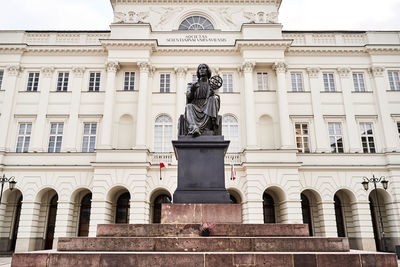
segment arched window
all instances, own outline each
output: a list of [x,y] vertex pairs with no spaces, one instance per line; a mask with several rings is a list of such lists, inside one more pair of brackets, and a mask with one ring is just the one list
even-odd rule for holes
[[123,194],[118,198],[117,202],[116,213],[116,218],[115,223],[129,223],[129,218],[130,200],[130,196],[129,192]]
[[154,201],[153,219],[153,223],[160,223],[161,221],[161,209],[162,203],[171,203],[171,198],[169,195],[164,194],[157,196],[157,197]]
[[274,223],[276,222],[275,215],[275,207],[274,201],[271,195],[267,193],[264,193],[263,196],[263,209],[264,219],[264,223]]
[[214,30],[214,26],[212,24],[209,20],[201,16],[191,16],[182,21],[178,29],[181,30]]
[[239,152],[240,148],[239,143],[239,131],[238,127],[239,127],[237,119],[231,115],[226,115],[223,117],[222,128],[222,134],[225,138],[226,140],[230,140],[230,144],[228,150],[228,152]]
[[81,202],[80,213],[79,221],[78,236],[88,236],[89,231],[90,213],[91,209],[91,205],[92,193],[87,193],[83,198]]
[[154,138],[154,151],[157,152],[171,152],[172,150],[172,142],[171,144],[172,138],[172,120],[169,116],[165,115],[160,115],[162,116],[157,117],[155,121]]

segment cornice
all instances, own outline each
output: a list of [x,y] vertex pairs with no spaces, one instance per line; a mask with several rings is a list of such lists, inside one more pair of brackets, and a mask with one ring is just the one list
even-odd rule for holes
[[239,50],[246,48],[247,49],[265,49],[266,47],[271,48],[278,48],[285,49],[289,48],[292,42],[292,40],[287,40],[283,39],[279,40],[255,40],[247,39],[245,40],[236,40],[235,43],[235,47]]
[[329,54],[330,55],[344,56],[351,55],[365,55],[368,53],[365,48],[366,47],[338,47],[332,46],[328,47],[318,46],[313,47],[311,46],[291,46],[286,50],[285,54],[286,56],[297,55],[303,55],[320,56]]
[[278,7],[280,7],[281,3],[282,0],[110,0],[111,3],[113,7],[117,4],[189,4],[187,3],[194,4],[269,4],[274,5]]
[[234,54],[238,52],[237,48],[230,46],[157,46],[155,52],[164,53],[174,53],[185,54],[187,53],[191,55],[194,53],[201,53],[199,54],[205,53],[230,54]]
[[101,46],[81,46],[77,45],[79,46],[28,46],[25,52],[29,53],[38,54],[49,54],[60,53],[64,54],[66,53],[70,55],[91,54],[102,54],[106,53],[106,50]]
[[399,54],[400,52],[400,45],[366,45],[365,48],[368,53],[373,54]]
[[157,45],[157,40],[153,39],[138,39],[134,40],[126,39],[101,39],[100,41],[103,47],[108,48],[106,49],[115,48],[145,48],[150,49],[155,52]]
[[6,44],[0,44],[0,53],[21,53],[25,52],[26,48],[27,48],[27,44],[8,44],[4,43]]

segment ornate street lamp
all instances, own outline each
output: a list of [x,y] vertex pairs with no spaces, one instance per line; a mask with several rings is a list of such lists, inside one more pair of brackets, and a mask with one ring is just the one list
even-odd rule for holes
[[9,178],[6,177],[4,173],[2,177],[0,177],[1,186],[0,195],[0,203],[1,205],[2,196],[4,185],[4,184],[8,182],[9,184],[9,188],[11,192],[14,189],[17,182],[14,180],[15,178],[16,177],[12,176]]
[[374,185],[375,192],[376,196],[378,209],[380,222],[381,228],[381,232],[384,245],[384,251],[386,252],[388,251],[386,241],[384,229],[383,221],[381,213],[380,205],[378,195],[377,188],[376,184],[380,182],[385,190],[387,190],[389,181],[386,180],[384,176],[379,177],[381,178],[376,178],[373,173],[373,175],[372,178],[368,179],[367,177],[363,177],[363,182],[361,183],[366,191],[368,190],[368,187],[369,183],[373,183]]

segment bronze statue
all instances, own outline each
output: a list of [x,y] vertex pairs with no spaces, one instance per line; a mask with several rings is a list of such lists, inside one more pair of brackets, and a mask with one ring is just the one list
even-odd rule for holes
[[221,135],[221,116],[218,116],[218,112],[220,107],[220,97],[214,91],[218,89],[222,86],[222,79],[218,76],[211,77],[212,72],[207,64],[199,64],[197,71],[197,75],[198,81],[194,83],[188,83],[187,90],[187,102],[184,116],[181,116],[179,126],[179,135],[190,135],[194,136],[203,135]]

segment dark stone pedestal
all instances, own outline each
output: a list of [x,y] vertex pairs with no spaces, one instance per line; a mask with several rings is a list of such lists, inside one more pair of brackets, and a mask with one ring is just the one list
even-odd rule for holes
[[179,136],[177,141],[172,141],[178,162],[178,186],[173,196],[173,203],[231,203],[230,197],[225,187],[224,168],[224,156],[229,145],[229,141],[224,141],[224,136],[200,136],[196,137],[188,136]]

